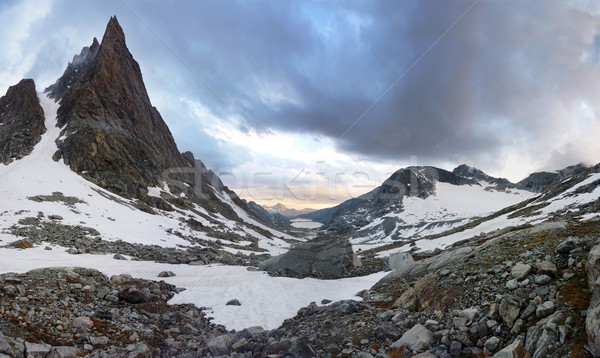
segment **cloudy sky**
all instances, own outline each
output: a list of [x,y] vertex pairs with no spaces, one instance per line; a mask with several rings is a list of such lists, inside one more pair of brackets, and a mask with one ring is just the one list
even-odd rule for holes
[[533,171],[558,169],[579,162],[600,163],[600,6],[596,0],[549,1],[445,0],[401,1],[150,1],[128,0],[89,1],[71,0],[0,1],[0,93],[24,77],[34,78],[39,91],[60,77],[68,61],[95,37],[101,39],[109,16],[116,15],[126,34],[127,45],[141,67],[150,97],[171,129],[181,151],[190,150],[243,197],[266,204],[282,202],[291,207],[325,207],[366,192],[386,179],[395,170],[408,165],[435,165],[449,170],[464,162],[492,174],[518,181]]

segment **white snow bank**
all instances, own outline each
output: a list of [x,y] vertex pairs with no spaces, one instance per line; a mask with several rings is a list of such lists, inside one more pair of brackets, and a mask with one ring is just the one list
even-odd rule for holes
[[[134,277],[153,280],[164,280],[169,283],[189,289],[174,297],[169,303],[192,303],[199,307],[210,307],[209,316],[214,317],[214,322],[225,325],[229,329],[239,330],[251,326],[261,326],[266,329],[278,328],[284,320],[295,316],[298,310],[313,301],[319,303],[323,299],[337,300],[348,299],[361,300],[354,294],[363,289],[368,289],[387,273],[383,272],[363,277],[333,280],[274,278],[263,272],[248,271],[246,267],[209,265],[205,266],[175,265],[143,261],[118,261],[113,259],[111,255],[92,255],[88,254],[72,255],[64,252],[65,248],[51,245],[54,249],[48,252],[43,246],[23,250],[0,248],[0,273],[12,272],[23,273],[33,269],[49,267],[84,267],[97,269],[108,276],[127,273]],[[161,271],[173,271],[177,276],[169,278],[156,278]],[[241,302],[242,306],[225,306],[226,302],[235,297]]]

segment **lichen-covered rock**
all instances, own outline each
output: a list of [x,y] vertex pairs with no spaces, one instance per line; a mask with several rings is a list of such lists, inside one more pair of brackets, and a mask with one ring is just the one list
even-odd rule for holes
[[500,315],[509,328],[512,328],[514,323],[518,316],[520,311],[520,302],[516,297],[511,295],[507,295],[507,296],[503,298],[501,302],[499,311]]

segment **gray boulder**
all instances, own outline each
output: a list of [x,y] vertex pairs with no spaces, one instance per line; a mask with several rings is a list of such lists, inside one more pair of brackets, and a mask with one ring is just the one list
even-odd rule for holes
[[531,356],[523,344],[523,341],[517,340],[511,344],[500,351],[493,356],[493,358],[531,358]]
[[543,358],[547,357],[556,350],[558,335],[554,329],[538,324],[538,325],[530,327],[527,331],[525,346],[528,352],[531,352],[531,358]]
[[45,358],[49,353],[52,347],[51,345],[42,343],[41,344],[26,342],[25,345],[25,357],[30,358]]
[[521,306],[519,301],[516,297],[511,295],[508,295],[503,298],[501,302],[499,311],[500,315],[509,328],[512,328],[520,312],[520,306]]
[[494,336],[492,336],[485,342],[484,346],[487,351],[491,353],[495,352],[498,348],[500,343],[500,339],[498,337]]
[[432,332],[430,331],[421,324],[417,324],[408,331],[402,335],[402,337],[390,346],[392,349],[405,347],[412,351],[418,352],[425,350],[429,348],[435,343],[435,339]]
[[551,301],[547,301],[542,304],[538,305],[536,309],[536,317],[538,318],[542,318],[546,317],[554,312],[554,303]]
[[438,270],[458,260],[462,259],[474,251],[471,247],[463,247],[454,250],[444,251],[440,254],[423,260],[410,263],[407,262],[406,264],[394,270],[380,280],[383,282],[388,282],[393,281],[399,278],[403,278],[409,276],[413,276],[425,272],[429,272]]
[[391,269],[396,269],[409,264],[412,264],[414,261],[411,254],[407,252],[398,252],[390,255],[387,259],[387,266]]
[[177,275],[174,272],[170,271],[163,271],[158,274],[158,277],[163,278],[174,277]]
[[207,342],[207,346],[211,353],[215,356],[229,355],[231,353],[232,345],[232,337],[227,334],[223,334],[225,335],[217,336],[212,338]]
[[573,240],[574,239],[567,239],[567,240],[563,242],[557,247],[556,251],[561,254],[565,254],[566,255],[570,253],[570,251],[574,249],[575,248],[575,244]]
[[340,238],[318,238],[310,241],[298,244],[282,255],[276,256],[264,261],[259,265],[259,269],[263,271],[274,272],[284,271],[286,273],[303,277],[308,276],[314,276],[332,278],[341,278],[356,268],[359,264],[358,260],[348,239]]
[[12,358],[15,357],[14,351],[12,349],[10,345],[2,333],[1,331],[0,334],[0,355],[2,355],[3,354]]
[[226,305],[241,306],[241,304],[239,300],[237,299],[233,299],[229,300],[226,304]]
[[79,357],[83,354],[82,353],[77,347],[65,346],[59,346],[55,347],[52,347],[49,353],[46,357],[47,358],[75,358]]
[[524,279],[531,272],[532,268],[529,264],[519,263],[517,263],[511,270],[511,274],[515,279],[520,280]]
[[544,285],[549,283],[553,280],[552,279],[549,275],[541,274],[543,275],[536,275],[534,278],[534,282],[538,285]]

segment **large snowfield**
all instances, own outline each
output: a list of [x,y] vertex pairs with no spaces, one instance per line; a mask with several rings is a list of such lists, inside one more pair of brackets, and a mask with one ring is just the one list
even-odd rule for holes
[[[254,326],[261,326],[266,329],[276,329],[286,319],[294,317],[299,309],[313,302],[320,303],[323,298],[334,301],[346,299],[360,300],[355,294],[364,289],[368,289],[387,273],[382,272],[362,277],[335,280],[297,279],[270,276],[264,272],[250,271],[245,267],[213,265],[202,266],[174,265],[143,261],[129,261],[115,260],[109,255],[92,255],[88,254],[72,255],[65,252],[65,248],[52,245],[53,250],[45,250],[45,244],[31,249],[14,249],[0,248],[0,273],[14,272],[23,273],[33,269],[49,267],[84,267],[96,269],[109,276],[128,273],[134,277],[152,280],[164,280],[169,283],[187,289],[173,298],[169,303],[192,303],[199,307],[208,307],[208,317],[214,317],[214,322],[236,330]],[[173,271],[177,276],[169,278],[156,278],[161,271]],[[227,306],[226,302],[234,298],[240,300],[241,306]]]

